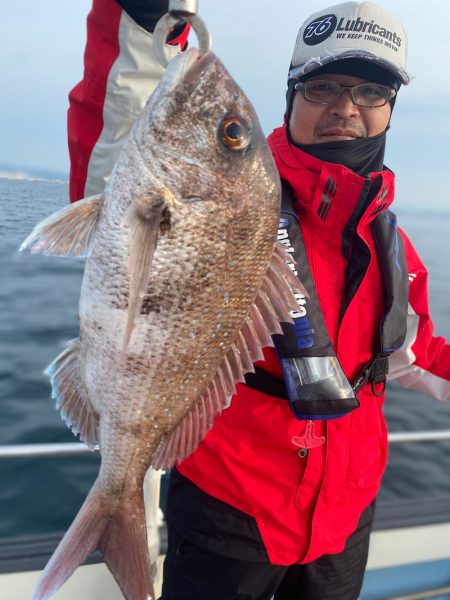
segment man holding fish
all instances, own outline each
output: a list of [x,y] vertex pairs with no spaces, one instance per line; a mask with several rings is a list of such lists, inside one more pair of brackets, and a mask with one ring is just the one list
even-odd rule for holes
[[[450,345],[434,334],[428,309],[425,267],[388,208],[394,199],[394,174],[383,165],[386,135],[399,88],[411,82],[406,67],[407,36],[400,21],[372,2],[348,2],[323,9],[308,18],[300,28],[289,68],[285,122],[269,136],[268,143],[282,183],[282,209],[278,237],[294,260],[291,267],[303,284],[291,283],[297,306],[290,306],[293,323],[270,329],[261,298],[257,313],[266,327],[259,337],[263,349],[248,353],[254,374],[243,363],[253,335],[243,329],[258,328],[258,318],[246,320],[239,334],[247,342],[237,347],[236,363],[228,355],[230,378],[239,384],[196,449],[186,441],[188,426],[164,443],[151,463],[156,468],[177,463],[171,474],[166,513],[170,542],[164,568],[163,600],[296,600],[357,600],[363,579],[376,497],[387,460],[387,432],[382,410],[386,378],[396,379],[407,387],[413,386],[442,399],[450,397]],[[95,0],[89,17],[84,79],[71,93],[69,120],[72,202],[101,192],[130,128],[164,70],[151,57],[154,26],[167,9],[166,1]],[[242,155],[252,150],[244,120],[224,116],[220,142],[238,149]],[[148,219],[157,219],[161,237],[171,218],[149,204],[141,209]],[[169,40],[175,52],[186,45],[187,28],[181,23]],[[135,314],[159,309],[155,298],[149,297],[139,306]],[[275,304],[274,279],[267,283],[267,297]],[[184,149],[186,170],[196,161]],[[127,342],[137,325],[127,320]],[[202,199],[191,192],[187,197],[193,206]],[[246,380],[233,375],[238,362]],[[124,593],[131,600],[141,600],[146,596],[132,597],[125,586]],[[242,287],[252,273],[242,272]],[[211,262],[222,260],[219,247]],[[167,192],[160,192],[170,209]]]

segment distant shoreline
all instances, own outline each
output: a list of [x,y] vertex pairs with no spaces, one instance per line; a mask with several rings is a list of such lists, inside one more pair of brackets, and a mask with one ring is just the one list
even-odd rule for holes
[[19,166],[4,165],[0,164],[0,179],[37,181],[49,181],[61,183],[68,183],[68,174],[60,171],[50,171]]

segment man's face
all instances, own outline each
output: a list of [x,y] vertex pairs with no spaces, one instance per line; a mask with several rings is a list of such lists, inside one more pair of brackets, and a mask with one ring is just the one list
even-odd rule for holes
[[[370,108],[362,108],[355,105],[352,100],[349,90],[345,90],[334,103],[325,105],[311,102],[305,99],[299,91],[295,92],[289,127],[292,140],[296,143],[303,144],[315,144],[333,141],[349,140],[374,136],[383,132],[386,128],[389,122],[391,114],[391,107],[389,102],[382,107]],[[334,81],[342,85],[354,85],[365,82],[367,80],[348,75],[330,74],[324,74],[316,79]]]

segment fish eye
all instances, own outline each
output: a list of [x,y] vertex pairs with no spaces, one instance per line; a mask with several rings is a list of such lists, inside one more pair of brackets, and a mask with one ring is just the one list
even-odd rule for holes
[[224,117],[219,126],[219,135],[222,142],[228,149],[239,151],[245,150],[251,143],[250,129],[246,121],[239,116],[235,115]]

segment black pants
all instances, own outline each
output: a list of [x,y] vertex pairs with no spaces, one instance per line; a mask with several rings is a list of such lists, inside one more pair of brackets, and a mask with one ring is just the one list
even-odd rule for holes
[[309,564],[285,567],[259,562],[252,562],[234,559],[215,554],[189,542],[169,526],[168,550],[164,566],[163,593],[160,600],[269,600],[273,597],[277,600],[358,600],[367,560],[369,540],[374,511],[373,503],[362,515],[357,529],[347,541],[344,551],[340,554],[324,556]]

